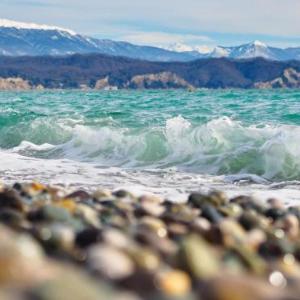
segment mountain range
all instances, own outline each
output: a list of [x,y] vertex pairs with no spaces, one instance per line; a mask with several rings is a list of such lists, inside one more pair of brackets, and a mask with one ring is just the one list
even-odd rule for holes
[[190,61],[198,59],[216,58],[225,57],[231,59],[246,59],[260,57],[271,60],[283,61],[294,60],[300,60],[300,48],[288,48],[284,49],[271,47],[261,42],[257,41],[235,47],[225,47],[219,46],[212,49],[205,47],[197,47],[193,48],[188,46],[178,44],[166,49],[156,47],[135,45],[127,42],[104,39],[98,39],[79,34],[74,31],[54,26],[40,25],[29,23],[24,23],[1,19],[0,22],[0,55],[9,56],[41,56],[45,55],[60,56],[76,54],[100,53],[115,56],[120,56],[143,60],[167,62],[174,61]]
[[225,57],[235,59],[245,59],[257,57],[260,57],[271,60],[285,61],[290,60],[300,60],[300,48],[289,48],[283,49],[279,48],[271,47],[259,41],[255,41],[248,44],[241,45],[236,47],[223,47],[219,46],[214,48],[211,52],[206,55],[209,57]]
[[193,47],[186,45],[178,43],[169,46],[165,49],[182,53],[193,53],[198,52],[202,56],[197,58],[217,58],[224,57],[232,59],[247,59],[251,58],[260,57],[271,60],[285,61],[290,60],[300,60],[300,47],[282,49],[282,48],[271,47],[264,43],[260,41],[256,40],[256,41],[238,46],[230,47],[216,46],[218,47],[197,46]]
[[124,42],[114,41],[106,39],[98,39],[78,34],[70,30],[52,26],[40,25],[28,23],[23,23],[6,20],[0,20],[0,55],[11,56],[23,56],[62,55],[96,53],[106,54],[116,56],[121,56],[153,61],[185,61],[192,60],[194,56],[189,53],[180,53],[155,47],[134,45],[130,43]]

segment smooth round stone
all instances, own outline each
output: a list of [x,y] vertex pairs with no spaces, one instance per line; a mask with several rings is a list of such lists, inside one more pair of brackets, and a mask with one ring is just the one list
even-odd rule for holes
[[111,198],[112,194],[110,190],[104,189],[99,189],[95,191],[92,195],[93,198],[99,200],[103,199],[107,199]]
[[250,270],[251,273],[256,275],[259,276],[265,275],[265,274],[267,270],[267,264],[265,260],[256,252],[254,252],[251,248],[246,246],[242,243],[237,243],[236,245],[232,245],[233,250],[239,257],[244,263],[246,267]]
[[202,238],[196,234],[192,234],[185,238],[182,244],[182,247],[180,252],[180,256],[182,263],[181,265],[191,273],[196,279],[205,280],[210,279],[218,275],[221,269],[220,261],[214,249]]
[[120,199],[129,201],[130,202],[134,201],[137,199],[132,195],[133,194],[125,190],[117,190],[112,193],[113,195],[114,196]]
[[159,267],[161,263],[161,262],[157,254],[149,248],[143,247],[139,247],[129,252],[133,260],[139,269],[142,269],[150,273],[156,271]]
[[265,232],[259,229],[254,229],[250,231],[249,231],[245,240],[245,243],[251,248],[255,251],[256,251],[259,249],[260,245],[266,241],[267,237]]
[[65,198],[76,199],[80,201],[85,201],[90,199],[91,197],[91,195],[85,191],[81,190],[77,191],[76,191],[66,196]]
[[245,196],[241,195],[243,196],[238,196],[230,200],[230,203],[234,203],[239,205],[245,210],[253,210],[259,213],[264,213],[266,208],[265,207],[262,203],[262,202],[255,198],[253,198],[249,196]]
[[274,198],[270,198],[272,199],[268,199],[267,202],[272,208],[283,209],[284,209],[284,205],[282,201],[278,199]]
[[285,239],[276,239],[272,238],[274,239],[269,239],[262,243],[259,248],[258,250],[260,255],[266,258],[279,258],[285,255],[286,254],[295,252],[294,251],[294,247],[290,242],[289,240]]
[[87,228],[77,233],[75,240],[75,244],[79,247],[82,248],[86,248],[98,242],[102,239],[102,233],[99,229],[95,228]]
[[45,268],[43,251],[37,243],[30,236],[23,234],[17,234],[1,225],[0,228],[0,285],[5,285],[29,282],[34,282],[44,276],[43,273],[44,266]]
[[131,248],[136,246],[134,241],[129,238],[131,237],[129,237],[120,230],[112,228],[108,228],[103,231],[103,239],[106,243],[111,245],[112,246],[120,249],[127,250],[131,249]]
[[207,219],[211,222],[216,224],[222,221],[223,217],[222,216],[217,210],[216,208],[210,205],[204,205],[202,209],[202,213],[201,216]]
[[285,211],[283,209],[275,207],[271,207],[273,208],[269,208],[265,213],[265,216],[271,218],[276,221],[277,220],[281,218],[285,215]]
[[164,202],[162,198],[158,196],[154,195],[144,195],[139,198],[139,202],[143,203],[144,202],[149,202],[157,204],[162,204]]
[[25,208],[24,201],[23,203],[22,199],[18,193],[14,190],[5,190],[1,192],[0,193],[0,209],[7,208],[13,209],[22,212],[24,212]]
[[179,223],[169,223],[167,227],[169,235],[176,238],[177,237],[183,236],[187,234],[189,229],[188,228],[186,225]]
[[229,246],[244,243],[247,237],[246,232],[243,228],[239,223],[232,219],[225,219],[219,224],[219,228],[222,234],[222,237],[224,245]]
[[54,204],[59,207],[61,207],[67,210],[72,214],[75,212],[76,208],[76,204],[74,200],[70,199],[62,199],[64,200],[56,201]]
[[8,208],[9,209],[4,209],[0,210],[0,222],[15,229],[26,229],[30,228],[30,225],[24,217],[24,216],[25,215],[20,212],[19,211]]
[[218,207],[219,212],[220,212],[225,216],[227,217],[238,218],[243,212],[242,208],[237,204],[233,203],[229,203],[224,206]]
[[129,277],[134,271],[134,265],[131,259],[123,252],[113,247],[108,245],[103,244],[101,245],[96,245],[91,247],[88,251],[87,261],[89,269],[94,272],[100,274],[105,277],[112,280],[120,280]]
[[169,270],[171,271],[164,272],[158,275],[157,278],[158,286],[161,291],[165,294],[169,296],[176,297],[180,297],[186,295],[190,292],[191,288],[191,280],[187,273],[184,272],[179,270]]
[[299,238],[299,222],[298,218],[295,215],[289,214],[285,216],[281,222],[282,222],[282,228],[288,235],[291,239],[295,240],[298,238]]
[[190,195],[188,199],[188,203],[189,203],[196,207],[201,207],[207,200],[207,195],[200,193],[194,193],[190,194]]
[[227,195],[222,191],[216,190],[212,191],[211,191],[208,196],[209,196],[210,200],[211,203],[216,205],[217,206],[225,205],[228,201]]
[[112,215],[107,218],[104,219],[106,220],[101,219],[103,224],[105,224],[109,226],[119,228],[121,230],[125,228],[129,225],[129,221],[125,218],[123,216],[117,215]]
[[32,197],[34,197],[48,190],[46,186],[42,184],[37,182],[33,182],[32,184],[26,185],[23,189],[26,193]]
[[299,221],[300,219],[300,207],[298,206],[293,206],[289,207],[287,212],[289,213],[287,214],[292,214],[296,216],[298,219]]
[[161,205],[154,202],[148,201],[144,201],[140,203],[137,209],[139,211],[142,213],[150,215],[157,217],[161,216],[165,211],[166,210],[164,206]]
[[166,237],[161,237],[156,234],[156,233],[146,230],[139,230],[137,234],[136,235],[136,240],[141,243],[147,245],[162,254],[163,256],[168,257],[172,256],[178,251],[178,247],[179,247],[176,242]]
[[189,196],[188,201],[189,204],[190,202],[193,206],[201,208],[205,205],[211,205],[217,207],[225,204],[228,200],[226,196],[223,192],[219,191],[213,191],[208,194],[198,193],[193,193]]
[[76,208],[75,213],[74,215],[80,217],[85,223],[94,227],[99,228],[101,227],[100,217],[98,215],[97,211],[90,207],[90,206],[82,204],[78,204]]
[[211,229],[212,225],[207,219],[202,217],[197,217],[191,224],[192,228],[201,233],[201,234],[205,234],[206,233]]
[[161,217],[165,220],[170,221],[182,222],[189,223],[196,219],[199,215],[200,214],[200,210],[188,206],[184,204],[170,204],[172,205],[168,205],[167,209],[163,216]]
[[60,222],[67,222],[71,221],[71,216],[70,212],[66,209],[65,208],[52,205],[46,205],[35,211],[31,213],[29,213],[29,220],[34,221],[41,221]]
[[141,229],[148,230],[156,234],[160,237],[163,238],[167,236],[167,230],[166,226],[164,222],[157,218],[149,217],[144,217],[139,220],[138,228]]
[[[12,188],[19,192],[23,189],[21,188],[23,188],[21,183],[15,182],[17,183],[13,184]],[[2,183],[0,183],[0,187],[2,187]],[[0,189],[2,192],[1,188]]]
[[256,213],[252,211],[247,211],[249,212],[244,212],[239,218],[239,222],[244,228],[244,229],[249,231],[253,229],[261,227],[260,226],[259,217]]
[[71,227],[67,226],[63,224],[55,223],[57,224],[52,224],[48,226],[44,226],[39,229],[39,237],[43,243],[45,247],[49,250],[57,250],[68,251],[72,249],[74,245],[75,235],[75,234]]

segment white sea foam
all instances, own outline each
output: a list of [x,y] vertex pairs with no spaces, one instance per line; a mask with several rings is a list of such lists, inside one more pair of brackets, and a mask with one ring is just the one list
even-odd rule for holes
[[48,143],[37,144],[27,141],[21,142],[19,146],[0,152],[0,177],[7,182],[13,182],[17,180],[36,180],[48,183],[70,186],[94,188],[101,186],[114,189],[124,187],[138,193],[144,192],[155,193],[177,200],[183,200],[188,193],[198,190],[222,189],[230,195],[249,194],[266,199],[270,197],[279,197],[291,203],[300,197],[300,150],[297,144],[300,136],[300,127],[284,125],[278,126],[244,126],[240,123],[225,117],[213,120],[203,125],[195,126],[181,116],[166,120],[165,126],[133,131],[128,128],[122,128],[116,124],[94,127],[85,126],[82,121],[68,120],[49,124],[38,121],[32,122],[28,137],[48,131],[52,139],[58,129],[59,136],[69,136],[69,142],[55,145]]
[[22,151],[48,151],[56,148],[55,147],[55,146],[51,144],[45,143],[41,145],[37,145],[33,143],[26,141],[22,141],[20,145],[11,149],[11,152],[15,152],[18,153]]
[[[165,127],[156,127],[138,130],[121,127],[116,125],[91,127],[85,125],[81,122],[69,122],[49,124],[36,121],[31,124],[30,132],[26,133],[26,137],[31,138],[42,134],[49,140],[70,139],[65,143],[55,145],[47,142],[40,145],[25,141],[10,151],[17,153],[37,157],[39,152],[43,152],[43,157],[47,157],[47,150],[50,158],[64,158],[80,162],[89,162],[105,167],[111,166],[137,169],[141,168],[154,169],[163,169],[173,167],[180,171],[199,174],[222,175],[247,176],[244,174],[254,174],[258,177],[247,178],[252,182],[267,181],[300,180],[300,149],[297,144],[300,137],[300,127],[288,125],[272,126],[244,126],[240,123],[226,117],[213,120],[203,125],[195,126],[181,116],[166,120]],[[237,181],[233,176],[231,181]]]
[[[244,183],[245,177],[241,176],[240,181],[230,182],[222,176],[215,176],[195,174],[180,172],[173,168],[162,170],[141,170],[125,169],[116,167],[104,168],[93,164],[63,159],[46,160],[42,159],[25,157],[15,153],[9,153],[5,151],[0,151],[0,176],[5,183],[13,183],[17,181],[30,181],[35,180],[49,184],[56,184],[63,185],[70,189],[77,188],[83,188],[92,190],[102,187],[113,189],[125,188],[133,192],[138,195],[144,193],[154,193],[176,201],[183,201],[190,192],[195,191],[207,191],[211,189],[219,189],[224,191],[230,196],[234,196],[242,194],[251,195],[260,199],[263,201],[269,198],[274,197],[284,200],[286,204],[295,204],[300,197],[300,183],[292,182],[286,182],[281,186],[275,186],[264,182],[256,183],[250,182]],[[251,178],[256,178],[253,174]]]

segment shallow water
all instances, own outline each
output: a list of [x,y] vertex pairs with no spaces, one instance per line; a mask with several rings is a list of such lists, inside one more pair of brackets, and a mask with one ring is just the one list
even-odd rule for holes
[[0,175],[5,181],[26,180],[36,179],[44,182],[59,183],[75,185],[104,186],[115,188],[122,186],[137,191],[145,190],[179,198],[184,194],[193,190],[212,188],[223,188],[231,194],[243,192],[248,193],[255,193],[262,197],[278,196],[289,200],[300,199],[299,183],[300,177],[300,90],[294,90],[224,90],[201,90],[192,93],[184,91],[124,91],[104,92],[53,91],[16,93],[0,92]]

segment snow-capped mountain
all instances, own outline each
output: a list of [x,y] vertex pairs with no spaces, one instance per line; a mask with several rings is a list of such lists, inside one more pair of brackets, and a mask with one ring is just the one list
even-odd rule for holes
[[247,44],[235,47],[223,47],[228,53],[227,57],[235,59],[244,59],[258,57],[262,57],[271,60],[280,60],[278,61],[286,60],[290,60],[294,59],[299,60],[300,58],[300,48],[291,48],[283,49],[279,48],[271,47],[259,41],[254,41],[254,42]]
[[75,35],[77,34],[73,31],[68,29],[61,28],[56,26],[43,25],[39,25],[34,23],[30,23],[18,22],[10,20],[4,19],[0,19],[0,27],[6,28],[25,29],[44,30],[44,31],[49,30],[54,30],[67,32],[71,35]]
[[104,39],[102,40],[78,34],[71,30],[53,26],[41,25],[30,23],[24,23],[7,20],[0,20],[0,55],[15,56],[20,56],[27,55],[31,56],[44,55],[65,55],[77,53],[99,53],[111,55],[122,56],[133,58],[156,61],[188,61],[194,59],[194,55],[186,52],[180,53],[160,48],[147,46],[139,46],[124,42],[120,42]]
[[176,44],[172,45],[166,49],[158,47],[144,46],[140,46],[125,42],[114,41],[105,39],[98,39],[79,34],[71,30],[54,26],[42,25],[31,23],[24,23],[0,19],[0,55],[13,56],[32,56],[55,55],[67,55],[77,53],[99,53],[117,56],[123,56],[131,58],[155,61],[189,61],[202,58],[221,57],[226,57],[236,59],[259,57],[275,60],[288,60],[295,59],[300,60],[300,48],[293,48],[283,49],[270,47],[258,41],[248,44],[235,47],[224,47],[220,46],[213,48],[206,46],[201,46],[193,47],[181,44]]
[[201,47],[190,47],[186,45],[182,44],[177,44],[167,48],[171,50],[179,52],[189,51],[198,52],[202,58],[219,58],[224,57],[234,59],[247,59],[251,58],[260,57],[271,60],[280,60],[278,61],[287,60],[300,60],[300,48],[291,48],[283,49],[279,48],[271,47],[260,41],[254,41],[254,42],[234,47],[228,47],[218,46],[211,49],[207,46]]
[[259,41],[254,41],[254,42],[235,47],[217,47],[211,52],[210,56],[213,57],[227,57],[235,59],[245,59],[257,57],[262,57],[267,59],[276,60],[278,59],[276,53],[273,53],[272,48],[269,47],[265,44]]

